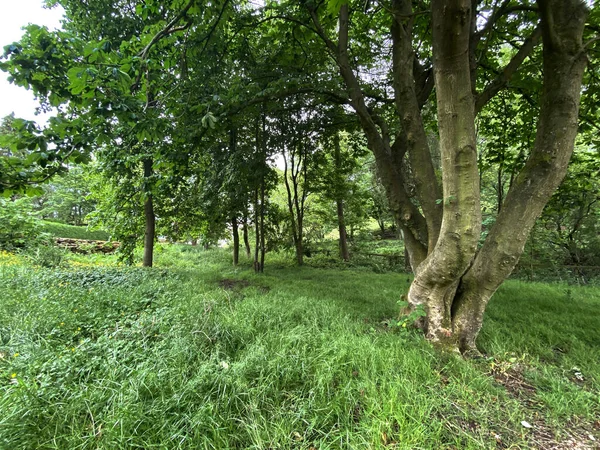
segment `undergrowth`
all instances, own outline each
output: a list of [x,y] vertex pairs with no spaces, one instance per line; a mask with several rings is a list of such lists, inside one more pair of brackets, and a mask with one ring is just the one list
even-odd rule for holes
[[576,433],[580,440],[595,434],[594,422],[600,414],[599,291],[593,288],[507,282],[492,300],[479,343],[488,357],[474,362],[436,353],[418,333],[397,327],[397,301],[411,283],[407,275],[342,269],[294,268],[284,258],[272,260],[264,275],[253,275],[246,261],[240,268],[231,267],[227,252],[220,250],[206,252],[190,247],[162,246],[158,251],[155,269],[118,267],[112,259],[90,258],[85,266],[83,256],[57,269],[37,268],[10,254],[0,254],[0,440],[1,449],[290,449],[441,449],[526,448],[536,445],[536,430],[549,429],[557,443]]

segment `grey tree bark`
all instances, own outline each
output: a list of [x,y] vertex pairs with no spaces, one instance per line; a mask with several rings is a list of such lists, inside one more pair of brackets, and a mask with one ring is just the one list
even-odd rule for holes
[[444,343],[452,336],[452,322],[450,312],[448,292],[452,293],[458,280],[467,269],[476,250],[481,228],[481,215],[473,101],[470,78],[469,48],[470,36],[471,0],[432,0],[434,67],[443,179],[443,217],[438,240],[433,250],[423,263],[408,292],[408,302],[414,308],[423,305],[427,314],[425,330],[429,339],[437,343]]

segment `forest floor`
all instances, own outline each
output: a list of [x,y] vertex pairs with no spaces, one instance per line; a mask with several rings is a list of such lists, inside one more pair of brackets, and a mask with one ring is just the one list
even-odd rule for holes
[[475,361],[438,353],[417,333],[399,325],[397,302],[411,283],[407,274],[377,273],[360,267],[332,268],[292,266],[290,258],[268,256],[265,274],[254,275],[248,261],[233,269],[224,250],[206,251],[186,246],[160,246],[155,269],[118,267],[114,255],[72,256],[55,268],[42,268],[20,256],[0,253],[0,449],[484,449],[495,448],[596,449],[600,442],[600,287],[507,281],[491,301],[479,342],[486,357]]

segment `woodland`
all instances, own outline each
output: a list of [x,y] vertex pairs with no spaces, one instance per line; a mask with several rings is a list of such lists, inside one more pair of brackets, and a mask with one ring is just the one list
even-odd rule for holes
[[28,24],[20,41],[5,45],[0,68],[11,83],[32,91],[49,120],[44,125],[9,114],[0,124],[0,448],[307,448],[493,448],[594,449],[600,441],[600,102],[600,7],[594,1],[570,0],[212,0],[45,0],[45,5],[66,11],[60,30]]

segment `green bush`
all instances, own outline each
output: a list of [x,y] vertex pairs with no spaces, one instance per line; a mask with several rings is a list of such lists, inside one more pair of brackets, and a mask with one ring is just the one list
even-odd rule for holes
[[10,250],[27,247],[36,243],[42,232],[39,221],[33,211],[30,199],[26,198],[22,198],[14,200],[0,198],[0,249]]
[[39,245],[29,250],[26,254],[26,256],[33,265],[35,265],[47,268],[56,268],[60,267],[67,257],[67,251],[50,243],[43,245]]

